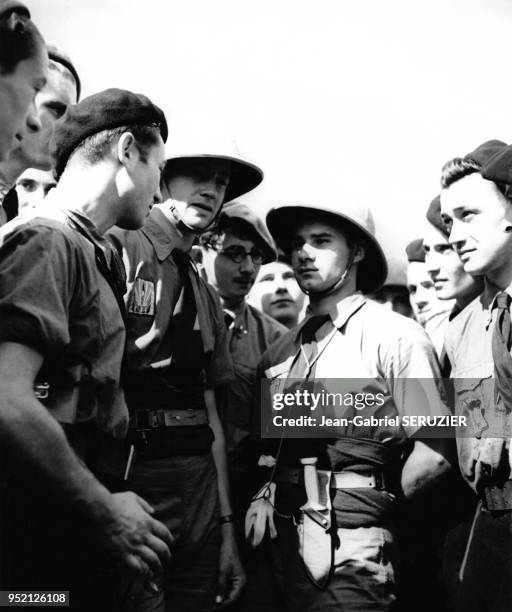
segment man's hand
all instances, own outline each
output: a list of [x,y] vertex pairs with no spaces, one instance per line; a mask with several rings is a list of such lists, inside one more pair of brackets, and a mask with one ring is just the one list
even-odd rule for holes
[[219,609],[227,607],[239,598],[246,583],[246,575],[241,563],[236,542],[233,523],[226,523],[221,526],[222,532],[222,540],[220,552],[218,588],[217,592],[216,603]]
[[152,581],[155,574],[161,574],[163,570],[163,564],[168,563],[171,558],[170,550],[173,540],[172,536],[167,527],[152,517],[154,510],[146,501],[132,492],[124,492],[111,494],[110,514],[100,522],[99,526],[102,540],[118,561]]
[[267,483],[255,497],[246,514],[245,525],[245,536],[253,548],[259,546],[263,540],[268,525],[270,537],[273,539],[277,537],[277,531],[274,522],[274,507],[276,483]]

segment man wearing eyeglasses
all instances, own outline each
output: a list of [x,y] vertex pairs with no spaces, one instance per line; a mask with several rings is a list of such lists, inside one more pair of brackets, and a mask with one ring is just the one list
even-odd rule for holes
[[254,492],[251,487],[253,482],[248,473],[251,464],[249,443],[251,416],[256,380],[256,369],[262,354],[273,342],[287,331],[286,327],[247,303],[246,298],[254,283],[261,265],[275,260],[276,254],[273,240],[264,223],[247,205],[240,202],[232,202],[223,209],[216,228],[205,233],[201,237],[203,266],[208,282],[214,286],[220,296],[224,311],[230,349],[236,380],[222,390],[220,409],[226,440],[229,473],[231,486],[236,492],[234,514],[237,519],[243,519]]
[[219,602],[228,605],[239,596],[245,581],[234,535],[233,515],[229,494],[224,436],[218,415],[215,392],[232,381],[233,373],[222,309],[215,291],[200,277],[188,253],[199,235],[215,223],[221,211],[223,203],[251,190],[262,181],[262,171],[239,155],[233,142],[213,133],[212,126],[182,122],[171,126],[172,142],[168,148],[166,165],[162,174],[161,189],[165,201],[154,206],[144,227],[138,232],[113,231],[111,239],[122,254],[126,267],[128,291],[125,297],[127,308],[127,382],[125,392],[131,418],[128,440],[137,455],[127,487],[136,492],[144,492],[155,513],[174,535],[173,566],[163,576],[154,576],[158,592],[150,592],[135,581],[130,590],[130,612],[181,610],[189,612],[213,610]]

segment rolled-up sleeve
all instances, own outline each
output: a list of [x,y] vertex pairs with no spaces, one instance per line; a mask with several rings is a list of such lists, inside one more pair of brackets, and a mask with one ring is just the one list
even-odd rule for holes
[[73,285],[69,276],[68,259],[71,255],[69,245],[64,235],[53,227],[25,225],[5,234],[0,245],[0,342],[14,342],[29,346],[41,354],[57,353],[70,342],[69,319],[69,305],[72,297]]

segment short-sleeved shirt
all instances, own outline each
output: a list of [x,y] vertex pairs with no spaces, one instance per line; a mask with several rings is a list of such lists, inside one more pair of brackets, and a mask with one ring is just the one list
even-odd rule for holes
[[[506,442],[504,435],[508,429],[512,435],[510,418],[494,409],[494,365],[492,353],[492,335],[497,315],[496,298],[499,289],[486,281],[484,292],[474,300],[450,322],[446,336],[445,346],[452,367],[451,376],[453,380],[457,413],[468,417],[472,427],[480,428],[479,437],[459,437],[457,441],[460,468],[464,477],[475,490],[479,488],[480,484],[489,483],[490,474],[482,472],[482,461],[489,462],[492,456],[500,457]],[[512,296],[512,287],[505,290]]]
[[[382,394],[383,400],[382,405],[365,406],[363,417],[389,417],[388,421],[378,425],[348,425],[338,429],[337,436],[369,439],[391,447],[400,448],[422,427],[418,424],[402,425],[402,421],[395,425],[390,425],[389,420],[396,416],[402,417],[418,415],[417,395],[419,387],[410,380],[418,381],[429,400],[422,408],[421,415],[434,416],[451,414],[444,402],[439,382],[439,367],[434,348],[427,334],[418,323],[394,312],[357,293],[340,301],[329,314],[329,320],[316,333],[319,354],[314,375],[315,380],[325,379],[327,385],[329,379],[353,379],[352,394],[363,393]],[[288,378],[293,367],[301,352],[302,331],[307,320],[275,342],[263,356],[259,369],[267,379]],[[298,459],[284,450],[282,454],[284,463]],[[282,449],[298,447],[286,439]],[[305,456],[303,444],[300,456]]]
[[[159,380],[151,376],[156,372],[166,372],[172,363],[175,350],[169,328],[175,310],[180,301],[184,284],[183,274],[172,255],[175,245],[170,221],[156,205],[152,210],[145,225],[140,231],[128,232],[116,228],[109,233],[109,237],[123,257],[127,276],[127,291],[125,298],[128,313],[127,332],[127,367],[128,378],[152,380]],[[203,388],[215,388],[229,383],[233,378],[233,367],[228,348],[227,333],[220,301],[213,288],[197,276],[200,290],[206,304],[206,317],[210,324],[213,337],[213,349],[207,358]],[[199,337],[201,332],[197,316],[194,325],[194,335]]]
[[[114,254],[110,245],[98,232],[93,223],[82,213],[61,210],[50,203],[27,218],[14,220],[0,229],[0,342],[15,342],[32,348],[43,356],[44,361],[38,380],[50,383],[49,397],[44,402],[56,419],[63,423],[92,423],[105,432],[121,437],[125,434],[128,423],[128,414],[120,384],[121,366],[125,341],[125,329],[119,305],[108,281],[97,267],[95,247],[102,250],[109,265]],[[75,222],[80,223],[88,238],[74,229]]]
[[223,390],[220,409],[226,440],[228,459],[231,468],[240,470],[244,468],[243,446],[250,434],[251,418],[251,412],[253,407],[256,382],[256,370],[262,355],[274,341],[286,333],[288,329],[271,317],[244,302],[241,312],[235,316],[229,311],[225,309],[227,320],[229,347],[234,366],[235,380]]

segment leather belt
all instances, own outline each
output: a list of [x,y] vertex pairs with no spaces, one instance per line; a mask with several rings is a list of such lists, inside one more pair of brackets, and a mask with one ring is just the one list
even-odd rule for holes
[[482,495],[484,508],[490,511],[499,511],[512,510],[512,478],[503,483],[503,485],[495,485],[487,486],[482,489]]
[[179,409],[170,408],[166,409],[144,410],[135,410],[130,413],[130,429],[155,429],[169,427],[175,427],[208,424],[208,416],[205,409]]
[[[339,472],[332,472],[331,477],[330,488],[335,489],[372,488],[381,490],[386,488],[384,475],[382,472],[372,471],[361,473],[348,470],[344,470]],[[303,468],[293,468],[281,466],[276,469],[275,481],[279,483],[304,484]]]

